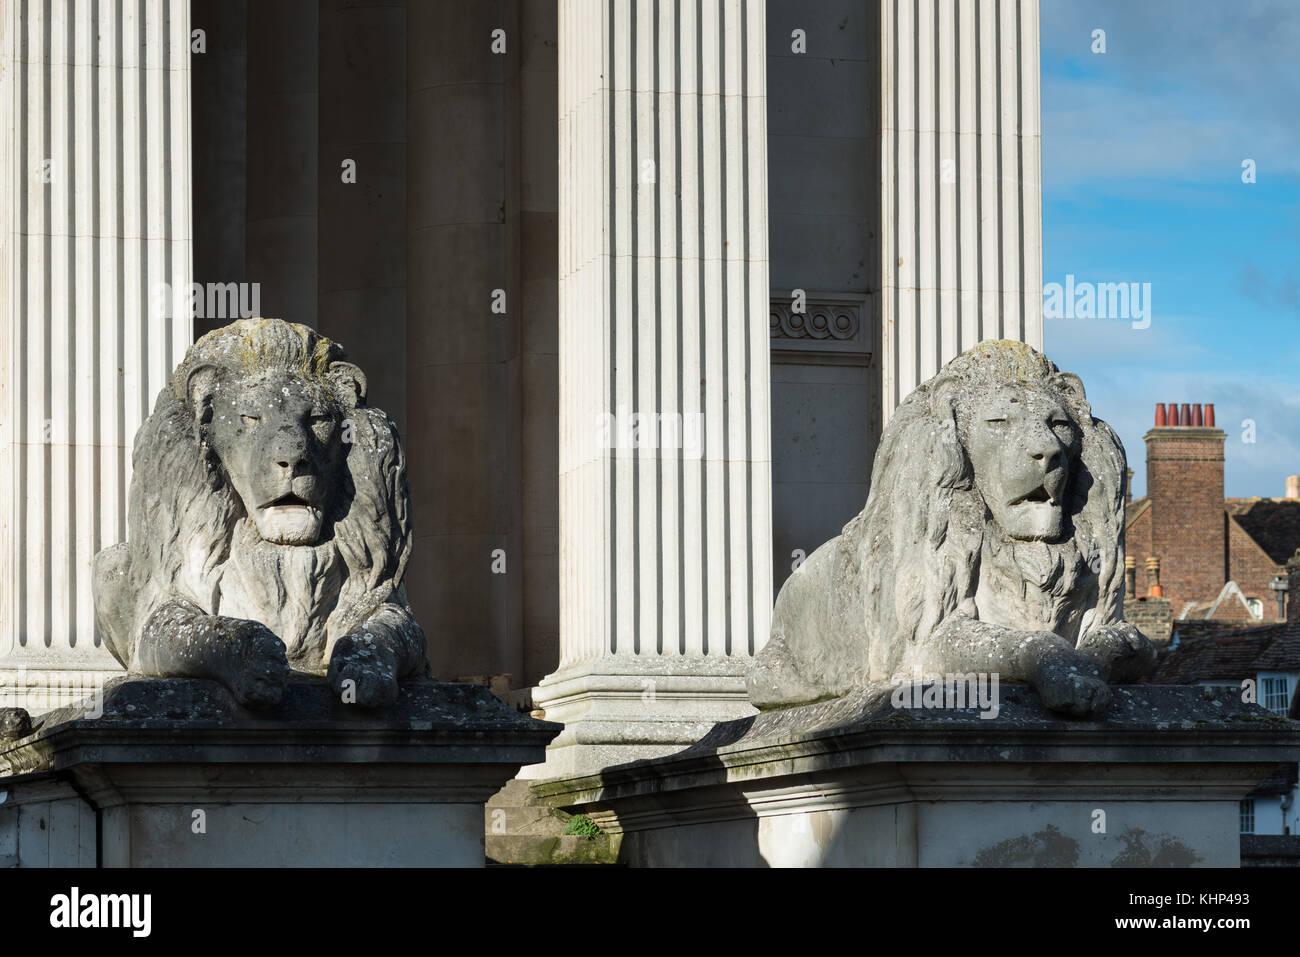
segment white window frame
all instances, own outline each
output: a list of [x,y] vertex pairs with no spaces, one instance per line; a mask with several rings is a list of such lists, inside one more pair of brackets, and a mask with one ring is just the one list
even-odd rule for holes
[[[1288,675],[1284,673],[1280,674],[1259,674],[1259,703],[1267,710],[1284,717],[1288,714],[1293,689]],[[1280,691],[1276,683],[1281,682]]]

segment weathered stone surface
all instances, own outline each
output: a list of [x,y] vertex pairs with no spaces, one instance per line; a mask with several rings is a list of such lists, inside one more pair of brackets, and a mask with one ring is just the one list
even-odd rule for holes
[[[1112,703],[1104,715],[1085,721],[1074,720],[1048,708],[1030,686],[1023,684],[1000,685],[997,715],[991,718],[977,707],[897,707],[893,686],[872,686],[832,700],[760,713],[757,717],[720,724],[682,756],[736,746],[767,744],[805,735],[846,733],[872,728],[908,728],[923,735],[994,731],[998,740],[1005,741],[1009,732],[1107,733],[1119,730],[1162,732],[1171,729],[1207,731],[1267,727],[1300,734],[1300,725],[1275,715],[1256,704],[1243,703],[1239,689],[1144,685],[1114,687]],[[1300,749],[1300,736],[1293,741]]]
[[511,781],[486,804],[485,811],[485,852],[489,865],[514,866],[544,866],[611,864],[617,861],[618,839],[602,833],[589,833],[577,825],[583,822],[534,796],[527,780],[517,779]]
[[560,726],[520,715],[479,686],[418,680],[403,683],[392,707],[378,712],[344,705],[323,677],[292,673],[277,704],[252,712],[225,686],[211,680],[120,678],[109,681],[103,696],[43,716],[31,733],[17,741],[0,741],[0,866],[484,866],[483,804],[525,765],[540,761]]
[[721,724],[701,742],[680,754],[607,769],[600,774],[534,785],[537,796],[572,813],[586,814],[609,835],[622,835],[618,861],[639,866],[1238,866],[1239,856],[1237,802],[1281,762],[1300,754],[1300,724],[1273,715],[1229,690],[1141,685],[1113,688],[1114,700],[1104,717],[1077,721],[1054,712],[1025,684],[1002,686],[999,713],[990,720],[975,708],[895,708],[889,688],[868,688],[831,700]]
[[340,699],[363,706],[386,707],[397,698],[398,680],[426,673],[424,635],[411,614],[402,583],[412,542],[405,460],[394,425],[382,411],[366,406],[366,378],[336,344],[304,326],[273,319],[240,320],[208,334],[192,346],[135,438],[127,540],[96,555],[93,587],[98,626],[114,656],[133,673],[165,677],[211,678],[224,683],[244,706],[272,706],[284,691],[290,667],[327,676]]
[[[122,677],[107,682],[102,695],[42,716],[27,736],[0,744],[0,774],[52,771],[89,760],[122,762],[215,761],[218,750],[238,760],[319,763],[333,749],[337,760],[423,760],[454,745],[460,759],[467,756],[465,749],[507,749],[508,754],[491,760],[536,760],[562,726],[520,714],[479,686],[418,680],[403,683],[393,706],[382,711],[359,710],[342,703],[324,679],[293,672],[277,704],[251,711],[224,685],[210,680]],[[345,749],[355,747],[378,749],[349,756]]]
[[17,708],[0,708],[0,741],[14,740],[30,733],[31,721],[29,714],[25,709]]
[[251,712],[224,685],[201,679],[115,679],[107,686],[102,705],[94,699],[43,717],[33,732],[17,742],[0,742],[0,865],[140,867],[431,866],[481,867],[484,863],[483,804],[526,764],[537,762],[560,727],[517,714],[481,687],[419,680],[404,683],[392,708],[376,712],[345,706],[323,678],[293,674],[277,705]]
[[1237,690],[1180,686],[1136,685],[1115,688],[1114,702],[1106,714],[1086,721],[1073,720],[1047,708],[1030,686],[1012,683],[1000,687],[1000,708],[995,718],[986,718],[977,707],[951,708],[895,707],[892,688],[874,685],[831,700],[761,713],[753,717],[720,723],[697,744],[673,756],[606,769],[602,774],[534,785],[537,795],[552,796],[597,787],[609,793],[623,781],[642,780],[648,772],[659,775],[698,763],[721,768],[758,748],[810,753],[838,748],[837,740],[873,741],[912,750],[913,758],[936,746],[983,741],[1002,749],[1013,743],[1021,756],[1046,755],[1062,740],[1116,741],[1119,734],[1146,734],[1154,744],[1170,731],[1190,731],[1206,735],[1217,734],[1223,748],[1257,742],[1273,746],[1281,742],[1300,751],[1300,723],[1282,718],[1253,703],[1243,703]]
[[954,359],[901,403],[880,441],[866,507],[837,537],[817,550],[787,581],[776,601],[771,636],[747,678],[751,702],[765,709],[837,697],[912,672],[998,674],[1003,682],[1029,681],[1051,709],[1080,717],[1105,711],[1113,694],[1107,683],[1133,681],[1154,665],[1153,644],[1123,619],[1124,557],[1122,542],[1126,462],[1121,442],[1108,425],[1092,416],[1081,382],[1023,343],[990,340]]

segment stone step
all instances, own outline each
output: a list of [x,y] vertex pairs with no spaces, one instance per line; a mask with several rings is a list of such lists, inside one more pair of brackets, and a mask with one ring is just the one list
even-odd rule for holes
[[592,837],[569,835],[546,837],[531,835],[489,835],[485,839],[487,866],[606,866],[617,865],[617,842],[610,835],[602,834]]
[[528,781],[516,779],[507,783],[485,806],[485,852],[488,866],[584,866],[616,863],[618,842],[606,834],[586,835],[565,833],[573,816],[548,806],[533,795]]

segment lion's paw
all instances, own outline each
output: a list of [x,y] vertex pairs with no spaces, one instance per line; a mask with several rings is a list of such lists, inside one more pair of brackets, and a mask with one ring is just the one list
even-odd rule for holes
[[1033,684],[1048,709],[1075,717],[1084,717],[1102,714],[1110,704],[1111,692],[1105,680],[1098,676],[1067,662],[1053,662],[1040,668]]
[[380,709],[389,707],[397,700],[399,689],[396,672],[396,663],[391,653],[387,653],[372,637],[363,633],[359,635],[348,635],[338,641],[333,650],[328,671],[328,679],[333,690],[345,704],[355,704],[365,708]]
[[25,709],[5,707],[0,709],[0,741],[15,740],[25,736],[31,732],[32,724],[29,713]]
[[234,659],[227,684],[241,704],[252,709],[267,708],[279,703],[283,694],[289,671],[285,646],[272,632],[259,622],[244,620],[233,620],[231,630],[231,645],[234,651]]
[[1150,673],[1154,668],[1156,660],[1156,649],[1153,643],[1128,622],[1101,626],[1083,637],[1078,644],[1078,650],[1098,662],[1103,672],[1111,681],[1126,683],[1134,681]]

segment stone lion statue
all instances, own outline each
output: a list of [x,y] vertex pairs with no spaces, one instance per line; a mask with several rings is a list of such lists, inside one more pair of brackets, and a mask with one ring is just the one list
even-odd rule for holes
[[998,673],[999,680],[1031,683],[1050,709],[1078,716],[1102,713],[1111,701],[1108,681],[1129,682],[1149,672],[1155,661],[1154,645],[1123,619],[1125,453],[1110,426],[1092,416],[1081,381],[1023,343],[987,340],[954,359],[901,403],[880,440],[866,508],[792,574],[777,597],[771,634],[748,678],[751,702],[764,709],[841,696],[851,690],[916,672],[945,674]]
[[101,551],[94,560],[93,591],[97,622],[113,655],[130,671],[148,676],[209,678],[222,682],[248,707],[270,706],[278,701],[291,668],[326,676],[344,702],[382,708],[396,700],[399,679],[425,673],[424,637],[409,608],[402,583],[412,542],[405,460],[395,428],[383,411],[366,406],[366,378],[337,345],[305,326],[274,319],[249,319],[210,332],[191,347],[135,438],[127,542]]

